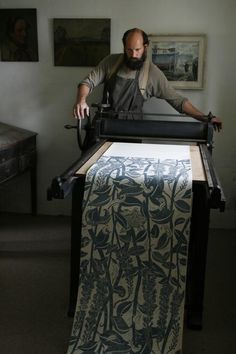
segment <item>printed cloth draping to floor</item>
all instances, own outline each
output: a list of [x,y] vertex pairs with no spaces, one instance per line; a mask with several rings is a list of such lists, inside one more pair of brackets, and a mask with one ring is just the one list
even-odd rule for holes
[[190,225],[192,190],[191,166],[190,159],[153,158],[112,156],[102,156],[88,171],[86,178],[82,222],[83,220],[80,271],[80,275],[77,304],[69,346],[68,353],[147,353],[181,354],[188,246]]

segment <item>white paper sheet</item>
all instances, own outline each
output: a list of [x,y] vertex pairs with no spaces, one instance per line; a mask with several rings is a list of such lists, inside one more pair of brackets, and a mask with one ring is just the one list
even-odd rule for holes
[[110,146],[104,154],[106,156],[110,156],[133,157],[144,157],[162,159],[190,159],[190,149],[189,145],[182,145],[152,144],[130,143],[119,143],[115,142]]

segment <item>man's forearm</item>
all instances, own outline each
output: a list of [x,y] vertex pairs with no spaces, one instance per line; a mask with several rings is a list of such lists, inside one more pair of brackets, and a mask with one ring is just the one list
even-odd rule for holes
[[90,89],[87,85],[83,84],[79,85],[78,87],[76,101],[77,104],[80,104],[85,103],[90,91]]
[[185,100],[183,104],[182,109],[184,113],[196,119],[201,121],[205,121],[206,119],[204,114],[195,107],[193,106],[189,100]]
[[204,114],[195,107],[192,105],[190,101],[186,100],[183,104],[182,109],[184,113],[200,121],[205,122],[211,122],[213,125],[214,129],[220,131],[222,128],[222,122],[220,118],[216,116],[214,116],[210,111],[208,115],[206,115]]

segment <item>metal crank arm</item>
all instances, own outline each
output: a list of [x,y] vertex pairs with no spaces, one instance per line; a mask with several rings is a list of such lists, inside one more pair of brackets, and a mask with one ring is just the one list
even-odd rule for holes
[[[84,130],[89,129],[87,128],[91,127],[91,123],[90,116],[87,117],[83,119],[77,119],[77,125],[70,125],[68,124],[64,125],[64,128],[67,129],[76,129],[77,131],[77,139],[78,145],[81,151],[83,151],[85,148],[84,144],[83,131]],[[85,124],[81,124],[83,123],[81,122],[85,120],[86,118],[86,120]]]

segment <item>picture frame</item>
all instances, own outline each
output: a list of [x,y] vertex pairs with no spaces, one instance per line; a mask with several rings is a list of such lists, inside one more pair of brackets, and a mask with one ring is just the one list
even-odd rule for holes
[[37,10],[32,8],[14,8],[12,9],[0,9],[0,60],[4,62],[36,62],[39,60],[38,55],[38,44],[37,21]]
[[54,66],[73,66],[94,67],[106,56],[110,53],[110,34],[111,20],[107,18],[62,18],[54,18],[53,21],[54,55]]
[[150,60],[162,70],[173,87],[177,89],[204,89],[204,68],[206,49],[206,34],[191,34],[187,35],[183,34],[166,34],[154,35],[150,34],[149,39],[150,41],[148,53]]

